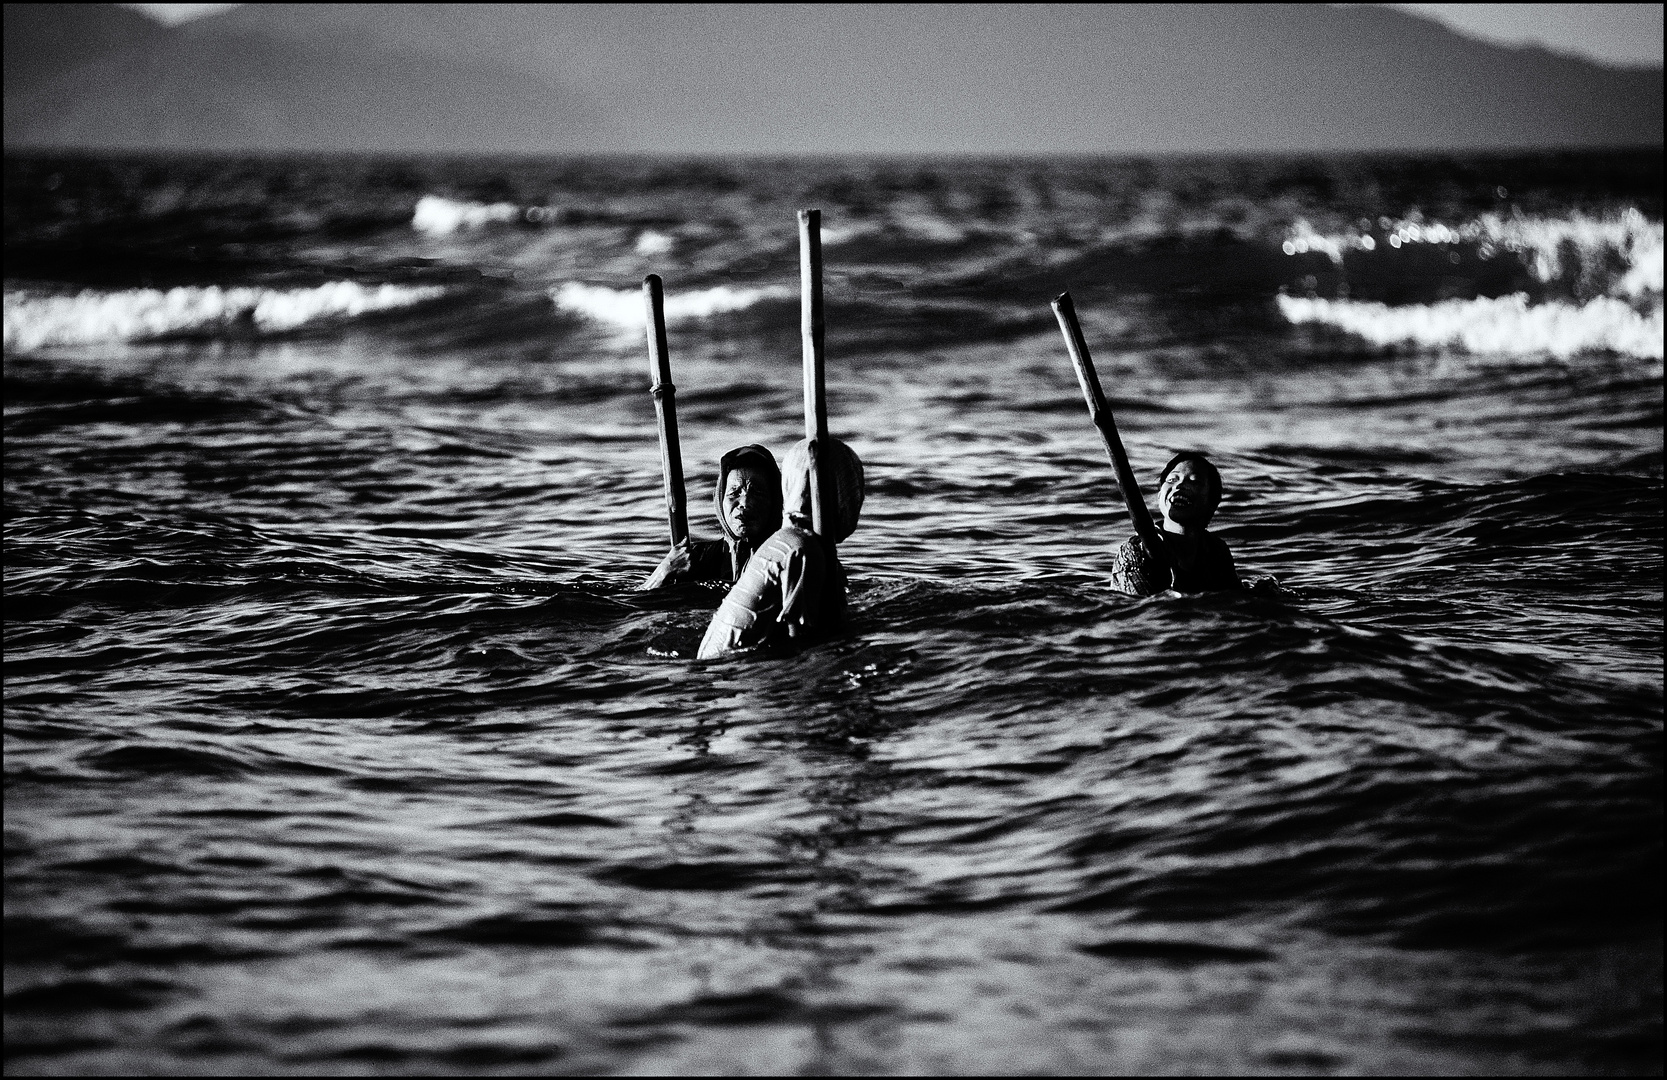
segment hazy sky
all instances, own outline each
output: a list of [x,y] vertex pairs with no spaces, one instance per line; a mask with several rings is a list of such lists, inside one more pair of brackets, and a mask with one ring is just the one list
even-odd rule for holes
[[[1663,4],[1450,4],[1406,3],[1385,5],[1429,16],[1471,36],[1510,45],[1538,43],[1556,51],[1572,53],[1616,65],[1663,64]],[[174,23],[239,5],[207,3],[200,4],[133,3],[121,5],[146,12],[164,22]]]

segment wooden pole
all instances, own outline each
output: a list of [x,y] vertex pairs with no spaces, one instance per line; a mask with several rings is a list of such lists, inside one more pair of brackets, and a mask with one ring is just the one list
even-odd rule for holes
[[[1121,442],[1114,418],[1101,387],[1069,293],[1065,292],[1053,299],[1052,306],[1065,339],[1092,421],[1100,433],[1112,463],[1125,504],[1137,536],[1155,538],[1156,530]],[[1160,541],[1154,552],[1163,552]]]
[[675,387],[671,381],[664,313],[663,286],[659,276],[651,274],[645,278],[643,286],[646,314],[646,332],[651,373],[650,393],[655,402],[658,424],[665,500],[668,515],[671,544],[674,548],[688,538],[686,497],[675,406]]
[[825,381],[824,330],[822,275],[821,218],[819,209],[798,210],[801,264],[801,315],[805,432],[809,441],[810,484],[813,530],[831,549],[834,545],[832,515],[837,514],[837,498],[831,471],[821,467],[822,460],[828,457],[829,442]]

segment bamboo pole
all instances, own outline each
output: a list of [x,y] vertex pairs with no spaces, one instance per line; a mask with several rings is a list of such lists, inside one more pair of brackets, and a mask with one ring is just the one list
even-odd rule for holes
[[813,530],[832,550],[836,528],[829,518],[838,512],[832,473],[820,466],[831,444],[829,440],[825,383],[824,326],[822,277],[821,216],[819,209],[800,209],[798,213],[801,265],[801,318],[805,431],[809,441],[810,484]]
[[650,393],[655,402],[659,434],[664,491],[672,548],[688,539],[686,496],[678,433],[675,403],[675,387],[671,381],[664,313],[663,285],[659,276],[651,274],[644,279],[643,289],[646,319],[646,332],[651,375]]
[[[1137,535],[1156,540],[1156,528],[1145,504],[1119,435],[1113,415],[1101,387],[1069,293],[1065,291],[1052,301],[1052,306],[1065,339],[1092,421],[1100,433],[1111,461],[1129,515]],[[1160,553],[1164,550],[1159,540],[1153,551]]]

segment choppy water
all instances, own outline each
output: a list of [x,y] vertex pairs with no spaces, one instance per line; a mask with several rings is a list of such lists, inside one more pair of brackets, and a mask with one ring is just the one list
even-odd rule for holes
[[[6,1040],[9,1072],[1658,1072],[1661,1066],[1662,224],[1660,153],[1503,158],[1100,161],[404,161],[7,158],[5,169]],[[689,661],[719,592],[634,593],[666,544],[637,283],[664,276],[695,531],[718,535],[705,509],[716,456],[752,440],[784,451],[799,432],[795,206],[825,210],[832,427],[861,453],[871,482],[862,526],[841,551],[854,582],[850,633],[788,661]],[[1247,575],[1276,575],[1285,593],[1131,599],[1105,590],[1109,550],[1129,531],[1046,301],[1072,289],[1137,470],[1149,480],[1174,449],[1211,451],[1229,489],[1216,524]]]

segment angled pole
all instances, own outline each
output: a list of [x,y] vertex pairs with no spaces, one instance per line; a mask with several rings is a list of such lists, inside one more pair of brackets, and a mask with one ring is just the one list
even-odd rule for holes
[[831,550],[834,546],[832,518],[837,515],[837,498],[831,470],[822,467],[829,443],[825,380],[824,326],[822,277],[821,216],[819,209],[800,209],[798,213],[801,265],[801,330],[802,334],[805,432],[810,444],[810,484],[813,530]]
[[[1119,435],[1114,418],[1101,387],[1069,293],[1065,291],[1052,301],[1052,307],[1066,342],[1092,421],[1100,433],[1111,461],[1128,512],[1136,534],[1144,538],[1155,538],[1156,528],[1145,504]],[[1161,542],[1155,551],[1162,551]]]
[[650,393],[655,402],[659,434],[664,491],[671,543],[674,548],[688,538],[686,496],[680,450],[675,403],[675,387],[671,381],[664,314],[663,286],[659,276],[651,274],[645,278],[643,286],[646,320],[646,332],[651,375]]

